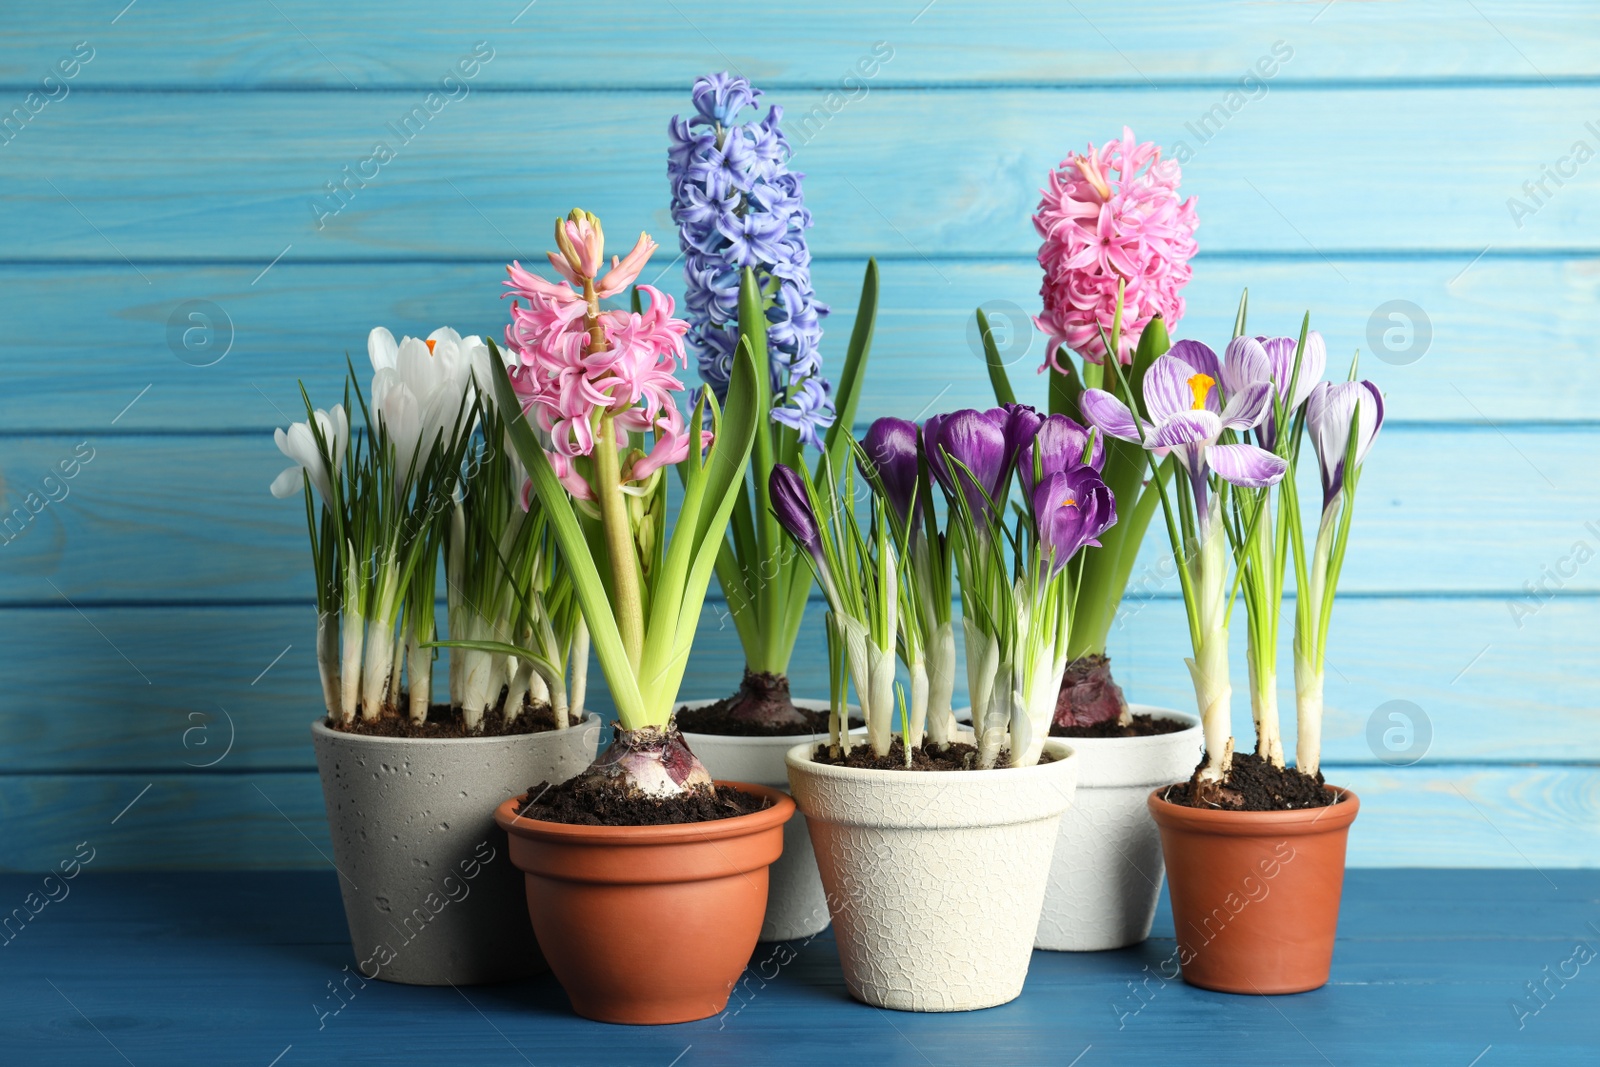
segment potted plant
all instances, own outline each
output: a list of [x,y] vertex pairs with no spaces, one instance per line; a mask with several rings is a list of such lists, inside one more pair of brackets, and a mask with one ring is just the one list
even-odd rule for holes
[[[1064,818],[1035,944],[1045,949],[1086,951],[1122,947],[1146,939],[1153,921],[1163,875],[1158,832],[1145,807],[1147,790],[1189,772],[1201,752],[1198,718],[1180,711],[1128,703],[1111,673],[1107,642],[1159,496],[1145,485],[1146,461],[1138,444],[1106,439],[1103,475],[1115,498],[1120,522],[1081,558],[1078,612],[1051,734],[1069,739],[1081,758],[1077,800]],[[1041,238],[1042,310],[1034,322],[1046,335],[1050,411],[1082,420],[1078,399],[1085,385],[1110,387],[1116,362],[1137,394],[1146,368],[1169,347],[1167,329],[1181,319],[1198,223],[1194,198],[1179,199],[1180,166],[1125,129],[1122,138],[1071,155],[1051,174],[1032,222]],[[1015,399],[982,310],[977,319],[997,400]]]
[[[312,730],[351,941],[363,976],[415,984],[477,983],[525,976],[542,968],[535,944],[522,931],[520,885],[488,810],[504,792],[532,779],[570,774],[590,761],[598,742],[598,718],[580,727],[581,710],[550,694],[485,682],[463,701],[462,671],[451,669],[449,704],[432,703],[435,578],[442,544],[460,540],[450,529],[500,530],[507,514],[522,518],[492,419],[475,435],[480,405],[472,383],[474,363],[488,357],[481,341],[443,328],[426,339],[395,339],[380,327],[368,339],[374,373],[370,393],[362,394],[351,369],[343,404],[316,411],[302,388],[308,419],[276,433],[278,446],[294,463],[271,484],[274,495],[304,497],[316,577],[318,620],[317,656],[326,711]],[[477,559],[472,568],[452,567],[452,605],[460,586],[494,588],[503,576],[482,570]],[[347,416],[353,394],[361,410],[366,432],[352,435]],[[538,524],[531,518],[521,522],[525,544]],[[571,625],[555,620],[559,628],[570,646]]]
[[[678,724],[713,776],[782,787],[787,783],[784,755],[797,739],[826,731],[827,699],[792,699],[787,671],[813,585],[810,569],[780,534],[766,495],[773,464],[802,465],[808,447],[828,456],[836,469],[844,457],[872,337],[877,289],[876,265],[869,261],[837,396],[822,371],[822,322],[829,310],[812,291],[802,175],[788,169],[789,146],[780,126],[782,108],[741,122],[763,95],[744,78],[723,73],[697,79],[692,94],[696,113],[669,123],[671,206],[684,263],[689,347],[697,357],[701,378],[725,405],[736,351],[745,344],[766,373],[757,376],[755,439],[749,473],[735,497],[730,529],[717,556],[716,574],[746,659],[738,691],[723,699],[686,702],[677,713]],[[784,853],[772,867],[762,941],[811,937],[828,925],[828,911],[802,817],[786,824]]]
[[[1190,342],[1155,361],[1146,376],[1140,413],[1107,392],[1091,390],[1083,396],[1084,411],[1105,433],[1161,450],[1183,475],[1163,501],[1172,548],[1179,565],[1194,655],[1188,662],[1205,730],[1205,757],[1187,782],[1154,790],[1147,801],[1161,830],[1184,979],[1206,988],[1239,993],[1288,993],[1317,988],[1327,981],[1333,948],[1348,829],[1360,807],[1353,792],[1325,785],[1319,769],[1322,675],[1327,634],[1362,462],[1383,421],[1383,402],[1375,385],[1354,378],[1342,384],[1322,381],[1326,346],[1304,321],[1298,338],[1255,338],[1245,335],[1246,304],[1242,300],[1235,333],[1221,361],[1205,346]],[[1287,561],[1292,555],[1297,589],[1295,658],[1300,727],[1297,767],[1285,766],[1275,695],[1277,636]],[[1257,737],[1255,754],[1236,753],[1231,735],[1227,624],[1235,589],[1242,592],[1248,624],[1252,705]],[[1306,551],[1294,476],[1303,437],[1310,432],[1324,487],[1316,543]],[[1218,443],[1227,431],[1250,439]],[[1230,556],[1239,572],[1229,583]]]
[[[626,291],[656,246],[646,235],[604,274],[604,236],[597,218],[577,210],[556,223],[555,284],[513,263],[509,285],[528,305],[516,305],[505,337],[515,365],[508,370],[491,341],[495,396],[558,547],[618,714],[613,741],[587,769],[567,780],[549,779],[499,805],[494,818],[509,833],[512,861],[524,871],[529,913],[541,948],[579,1015],[607,1022],[679,1023],[719,1013],[755,945],[765,908],[768,866],[778,858],[793,800],[769,786],[714,781],[671,720],[705,595],[757,434],[757,365],[747,346],[735,353],[725,414],[708,389],[702,391],[687,422],[674,400],[687,323],[673,317],[672,299],[645,285],[636,311],[602,309],[601,300]],[[484,642],[481,647],[536,662],[544,656],[537,648]],[[667,521],[668,470],[683,482],[676,517]]]
[[[791,787],[809,826],[828,896],[848,989],[866,1003],[908,1010],[967,1010],[1004,1003],[1019,995],[1027,970],[1060,816],[1072,802],[1077,762],[1070,746],[1049,736],[1074,616],[1075,556],[1117,521],[1112,493],[1098,474],[1104,451],[1072,420],[1014,406],[929,417],[913,458],[886,425],[858,458],[874,486],[872,520],[866,532],[836,498],[823,499],[803,473],[779,465],[773,475],[773,504],[786,530],[811,560],[829,603],[829,648],[836,678],[829,744],[795,746],[788,755]],[[928,583],[903,562],[919,554],[910,532],[920,524],[930,559],[937,548],[932,501],[918,511],[918,500],[935,481],[944,493],[948,528],[944,537],[960,586],[974,731],[937,744],[899,700],[898,730],[892,697],[896,646],[916,642]],[[853,682],[867,725],[866,744],[856,747],[841,724],[845,672]],[[1016,524],[1008,519],[1014,484],[1018,483]]]

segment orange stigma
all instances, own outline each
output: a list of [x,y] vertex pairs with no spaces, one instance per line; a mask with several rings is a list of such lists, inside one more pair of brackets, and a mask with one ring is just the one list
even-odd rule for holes
[[1197,373],[1189,378],[1187,382],[1193,397],[1192,410],[1205,410],[1208,395],[1216,383],[1212,377],[1204,373]]
[[1063,501],[1060,506],[1064,508],[1067,507],[1075,507],[1076,503],[1075,498],[1069,497]]
[[430,338],[425,341],[429,351],[430,355],[434,352],[436,341]]

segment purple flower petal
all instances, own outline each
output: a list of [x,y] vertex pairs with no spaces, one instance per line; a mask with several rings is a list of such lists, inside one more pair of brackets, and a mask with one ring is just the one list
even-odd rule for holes
[[[1033,440],[1023,448],[1018,461],[1018,473],[1025,491],[1031,493],[1034,487],[1035,454],[1039,457],[1039,464],[1045,477],[1079,466],[1084,465],[1084,451],[1089,442],[1089,431],[1065,415],[1055,414],[1050,416],[1042,422]],[[1104,434],[1095,434],[1093,450],[1087,464],[1097,471],[1102,470],[1105,458]]]
[[1146,442],[1149,447],[1169,448],[1184,445],[1213,441],[1220,435],[1222,428],[1221,420],[1217,414],[1207,411],[1185,411],[1175,415],[1160,424]]
[[773,510],[779,522],[800,547],[820,563],[822,559],[820,533],[804,483],[798,473],[784,464],[774,464],[769,480],[769,492]]
[[1087,389],[1079,397],[1080,410],[1089,424],[1100,430],[1101,434],[1136,443],[1140,441],[1140,432],[1131,412],[1125,404],[1110,393],[1099,389]]
[[910,511],[918,480],[919,429],[912,421],[884,416],[871,424],[862,442],[865,459],[883,488],[888,502],[903,521],[911,521]]
[[[1002,487],[1008,475],[1004,412],[999,408],[986,413],[972,409],[965,409],[930,419],[924,425],[924,440],[931,470],[947,494],[962,493],[975,520],[985,522],[991,502],[999,503]],[[967,469],[950,464],[952,459]]]
[[1384,417],[1383,397],[1371,381],[1333,383],[1324,381],[1317,384],[1310,396],[1307,407],[1307,423],[1319,463],[1324,491],[1324,506],[1329,505],[1342,489],[1345,457],[1348,450],[1350,426],[1359,404],[1359,417],[1356,464],[1360,465],[1380,430]]
[[1238,486],[1261,488],[1275,484],[1282,478],[1287,466],[1286,460],[1256,446],[1248,444],[1211,445],[1206,454],[1206,460],[1212,469],[1224,480]]
[[1198,372],[1207,374],[1216,381],[1222,381],[1223,369],[1213,349],[1201,342],[1195,340],[1185,339],[1173,343],[1168,354],[1183,361]]
[[1272,382],[1265,380],[1258,380],[1246,386],[1243,391],[1230,397],[1227,405],[1219,418],[1223,428],[1237,430],[1254,429],[1270,414],[1273,395]]
[[[1151,419],[1158,424],[1179,413],[1195,409],[1195,388],[1205,384],[1194,379],[1202,372],[1170,352],[1157,359],[1146,374],[1143,384],[1144,403]],[[1213,393],[1207,393],[1205,407],[1212,408],[1215,402]]]
[[1116,522],[1115,502],[1111,491],[1092,467],[1080,466],[1046,476],[1033,491],[1031,497],[1037,534],[1042,554],[1049,560],[1050,574],[1055,574],[1083,547],[1098,544],[1098,536]]
[[1232,340],[1227,347],[1221,372],[1224,391],[1231,398],[1256,382],[1270,382],[1272,378],[1272,368],[1266,351],[1258,340],[1248,337],[1240,337]]

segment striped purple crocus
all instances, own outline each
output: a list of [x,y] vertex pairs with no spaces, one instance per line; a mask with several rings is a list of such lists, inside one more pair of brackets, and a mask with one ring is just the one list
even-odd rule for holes
[[1106,434],[1142,445],[1162,457],[1171,451],[1188,472],[1199,516],[1204,523],[1209,517],[1209,476],[1213,473],[1233,485],[1260,488],[1278,483],[1287,468],[1287,461],[1251,443],[1217,444],[1223,430],[1245,431],[1258,427],[1268,412],[1274,388],[1270,381],[1252,381],[1223,403],[1215,391],[1221,371],[1211,350],[1200,344],[1185,348],[1181,342],[1151,365],[1142,386],[1150,420],[1137,419],[1123,402],[1102,389],[1085,390],[1079,404],[1088,422]]

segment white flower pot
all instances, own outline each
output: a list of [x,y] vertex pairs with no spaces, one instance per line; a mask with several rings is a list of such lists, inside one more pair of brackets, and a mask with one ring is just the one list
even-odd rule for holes
[[1186,723],[1188,728],[1167,734],[1129,738],[1065,738],[1077,752],[1080,767],[1076,802],[1061,821],[1035,944],[1038,949],[1092,951],[1121,948],[1147,939],[1159,897],[1164,871],[1159,833],[1148,811],[1147,796],[1154,787],[1188,779],[1202,755],[1203,735],[1197,716],[1160,708],[1133,704],[1131,711]]
[[418,985],[466,984],[508,980],[542,972],[545,968],[528,918],[523,875],[510,864],[505,833],[494,824],[494,809],[505,799],[543,781],[561,782],[579,773],[593,761],[602,732],[599,716],[594,715],[564,730],[494,737],[434,739],[371,737],[331,730],[319,719],[312,732],[346,916],[358,967],[364,977]]
[[[831,918],[804,817],[797,814],[785,824],[783,854],[769,869],[768,902],[760,936],[762,942],[804,939],[815,935],[828,927]],[[685,732],[685,742],[715,778],[788,789],[788,779],[785,755],[807,735],[748,737]],[[829,701],[795,699],[795,706],[812,711],[828,711]],[[702,707],[714,700],[681,701],[679,707]],[[809,737],[809,744],[828,739],[825,733]]]
[[1056,761],[1027,768],[981,771],[919,772],[856,769],[815,764],[810,743],[792,748],[786,756],[791,790],[807,821],[830,907],[845,981],[853,996],[875,1006],[914,1011],[962,1011],[1004,1004],[1019,995],[1026,977],[1060,817],[1073,802],[1079,761],[1070,745],[1053,739],[1044,748]]

